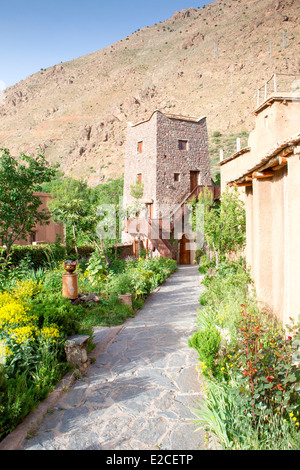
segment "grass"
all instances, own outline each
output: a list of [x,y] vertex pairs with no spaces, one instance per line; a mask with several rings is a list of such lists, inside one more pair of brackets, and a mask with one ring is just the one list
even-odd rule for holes
[[132,307],[121,302],[118,298],[115,297],[111,299],[102,299],[98,305],[97,303],[94,305],[85,307],[85,315],[81,322],[82,328],[87,328],[95,326],[103,326],[108,327],[113,326],[117,326],[125,322],[129,318],[134,317],[136,311],[142,307],[143,303],[143,299],[137,300],[133,300]]
[[[145,259],[112,260],[110,266],[103,262],[103,256],[95,256],[92,261],[79,263],[78,272],[79,293],[95,293],[99,298],[96,302],[81,302],[77,306],[70,300],[62,296],[62,274],[65,273],[63,263],[54,263],[48,268],[33,269],[24,261],[18,266],[0,274],[0,340],[5,342],[4,364],[0,364],[0,440],[10,433],[40,401],[44,399],[69,368],[64,350],[64,342],[67,337],[74,334],[87,334],[93,338],[93,327],[100,326],[110,327],[119,325],[135,315],[136,311],[141,308],[148,295],[176,269],[176,262],[171,260]],[[121,289],[132,294],[132,306],[122,303],[117,296]],[[94,347],[90,340],[89,349]]]

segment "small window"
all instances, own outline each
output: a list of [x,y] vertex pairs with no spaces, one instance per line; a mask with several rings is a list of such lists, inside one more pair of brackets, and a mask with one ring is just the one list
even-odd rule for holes
[[178,146],[179,150],[187,150],[188,148],[188,142],[185,140],[179,140],[178,142]]
[[174,173],[174,180],[175,182],[179,182],[180,180],[180,173]]
[[267,129],[269,126],[269,118],[267,114],[264,118],[264,124]]
[[142,153],[143,149],[143,141],[139,141],[137,144],[137,151],[138,153]]
[[137,175],[137,183],[142,184],[142,174],[140,173],[138,174]]

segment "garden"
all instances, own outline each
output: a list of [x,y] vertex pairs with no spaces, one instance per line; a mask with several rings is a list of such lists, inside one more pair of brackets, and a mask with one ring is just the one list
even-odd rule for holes
[[266,310],[258,306],[250,274],[242,254],[245,230],[243,206],[234,194],[225,193],[218,207],[212,206],[211,200],[206,201],[206,211],[210,212],[205,218],[206,242],[211,256],[203,253],[199,260],[199,271],[204,274],[202,282],[205,289],[200,298],[201,307],[197,315],[197,330],[189,340],[189,346],[197,351],[199,358],[198,368],[202,378],[205,401],[194,410],[198,418],[196,422],[198,429],[205,429],[209,436],[213,436],[220,447],[225,450],[300,450],[300,373],[299,368],[300,354],[299,350],[300,338],[299,326],[291,320],[289,325],[283,325]]
[[[116,255],[111,256],[107,263],[102,252],[95,250],[88,259],[79,260],[77,267],[79,294],[96,294],[97,301],[76,304],[62,296],[62,274],[66,273],[63,261],[52,260],[48,265],[33,267],[29,256],[21,261],[18,265],[1,272],[0,283],[0,333],[1,357],[6,359],[0,366],[0,440],[13,430],[38,403],[46,397],[71,366],[67,363],[64,348],[64,343],[67,337],[74,334],[87,334],[93,338],[93,326],[110,326],[122,324],[126,319],[134,316],[137,310],[141,308],[147,296],[178,268],[175,261],[162,258],[129,258],[121,261]],[[132,306],[124,304],[117,295],[128,292],[132,294]],[[89,345],[89,351],[93,348],[92,340]]]
[[[67,337],[76,334],[86,334],[90,336],[88,351],[93,349],[93,327],[119,325],[136,314],[149,294],[161,284],[177,267],[176,261],[160,258],[151,258],[148,252],[141,252],[138,259],[131,257],[122,259],[118,250],[111,248],[116,240],[99,236],[98,225],[105,217],[97,212],[99,204],[114,204],[119,225],[119,198],[122,194],[123,180],[114,180],[95,188],[89,188],[86,183],[67,178],[54,167],[47,165],[43,157],[33,158],[22,154],[18,159],[11,156],[8,150],[3,150],[0,162],[0,391],[0,440],[4,439],[49,393],[67,372],[73,367],[67,361],[64,346]],[[16,242],[32,233],[36,222],[47,223],[50,214],[39,210],[40,202],[35,191],[51,192],[52,196],[51,216],[64,224],[65,244],[58,240],[53,244],[19,246]],[[63,263],[69,259],[76,260],[77,267],[79,297],[84,296],[88,301],[76,302],[62,295],[62,275],[66,273]],[[119,298],[119,294],[131,293],[132,305],[124,304]]]

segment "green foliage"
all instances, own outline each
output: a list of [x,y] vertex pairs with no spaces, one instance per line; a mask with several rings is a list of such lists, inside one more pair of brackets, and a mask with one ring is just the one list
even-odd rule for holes
[[[76,305],[62,296],[62,275],[65,271],[62,262],[33,270],[28,256],[15,267],[2,285],[3,289],[0,293],[0,339],[6,341],[7,358],[0,375],[0,440],[16,427],[36,405],[40,400],[44,399],[67,369],[64,347],[65,338],[76,333],[92,335],[92,326],[109,326],[122,324],[125,320],[133,316],[148,294],[176,270],[176,262],[172,260],[158,259],[129,259],[122,261],[111,257],[110,264],[107,264],[102,252],[96,250],[84,269],[85,263],[80,263],[77,269],[80,292],[98,292],[97,302]],[[117,293],[132,293],[133,306],[125,305],[119,299]]]
[[298,449],[300,441],[299,433],[300,421],[300,375],[299,368],[296,364],[300,335],[298,326],[292,324],[285,329],[258,308],[254,294],[250,293],[248,287],[251,280],[242,260],[235,263],[224,262],[219,264],[218,268],[209,270],[203,280],[205,287],[205,305],[198,313],[198,330],[189,341],[190,346],[195,348],[199,355],[201,372],[206,381],[207,399],[195,412],[200,417],[197,421],[201,428],[212,431],[219,439],[224,449]]
[[199,355],[199,360],[203,362],[201,364],[204,374],[206,373],[206,369],[215,376],[216,370],[216,359],[218,355],[221,341],[220,333],[219,332],[214,325],[210,325],[203,330],[199,330],[195,332],[188,342],[189,346],[195,348]]
[[[61,261],[65,259],[66,255],[66,247],[58,243],[53,244],[33,245],[26,245],[22,246],[18,245],[15,245],[11,248],[10,263],[11,266],[16,268],[20,266],[25,259],[27,264],[26,269],[37,269],[40,267],[46,267],[57,261]],[[6,252],[6,248],[0,247],[0,253],[5,256]]]
[[118,208],[120,200],[123,194],[123,185],[124,183],[123,178],[117,178],[119,179],[110,180],[106,183],[97,186],[94,190],[96,195],[97,201],[104,204],[109,203],[114,205]]
[[38,391],[34,385],[28,387],[27,378],[25,374],[10,378],[7,375],[3,366],[0,366],[0,440],[7,436],[26,416],[34,407],[36,402],[39,401]]
[[27,239],[28,235],[34,233],[34,229],[37,223],[43,225],[48,223],[50,216],[48,212],[40,209],[41,201],[39,197],[33,193],[40,190],[43,183],[51,180],[55,175],[56,171],[56,167],[47,165],[44,157],[39,155],[35,158],[26,155],[22,153],[18,159],[10,155],[9,149],[2,149],[2,155],[0,161],[0,245],[6,245],[6,258],[9,257],[13,244],[19,239]]
[[144,189],[144,184],[142,183],[136,182],[135,184],[130,186],[130,195],[136,199],[140,199],[143,195]]
[[112,294],[121,294],[132,293],[136,299],[145,297],[167,278],[173,272],[177,269],[177,264],[174,260],[170,260],[163,258],[154,258],[152,259],[141,259],[137,260],[131,259],[127,260],[124,265],[124,271],[120,273],[116,273],[110,272],[108,276],[106,287],[106,291]]
[[116,234],[119,233],[120,213],[120,203],[123,192],[123,179],[110,180],[106,183],[93,188],[88,186],[85,181],[77,180],[65,176],[61,173],[51,184],[44,185],[43,189],[49,191],[53,197],[52,201],[49,205],[53,219],[64,222],[65,230],[65,237],[69,251],[73,249],[75,255],[79,257],[79,245],[90,244],[97,240],[96,228],[99,221],[99,214],[97,214],[97,209],[100,205],[111,204],[115,209],[116,223]]
[[220,202],[213,202],[211,193],[207,189],[199,198],[199,202],[192,202],[192,223],[194,230],[198,230],[202,228],[196,225],[200,223],[195,218],[197,204],[199,206],[203,205],[204,211],[204,238],[210,249],[214,253],[216,265],[221,261],[225,260],[229,253],[237,253],[244,248],[246,237],[246,216],[244,206],[235,187],[234,190],[227,188],[222,194]]
[[56,292],[50,292],[46,289],[44,284],[42,293],[31,301],[31,308],[32,310],[38,318],[38,322],[40,329],[44,326],[50,326],[54,324],[58,326],[61,336],[62,337],[66,337],[80,332],[81,328],[80,320],[84,314],[84,309],[81,305],[75,306],[67,299],[61,296],[61,288],[59,289],[60,293]]
[[90,258],[86,268],[87,274],[89,277],[92,283],[101,283],[106,277],[108,273],[108,264],[107,264],[105,256],[102,251],[98,250],[95,250]]

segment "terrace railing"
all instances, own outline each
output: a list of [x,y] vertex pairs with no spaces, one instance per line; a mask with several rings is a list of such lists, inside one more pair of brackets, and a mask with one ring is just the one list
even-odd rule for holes
[[257,94],[256,99],[258,108],[270,95],[279,94],[289,94],[300,93],[300,74],[278,73],[274,73],[269,80],[264,83],[261,87],[257,89]]

